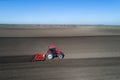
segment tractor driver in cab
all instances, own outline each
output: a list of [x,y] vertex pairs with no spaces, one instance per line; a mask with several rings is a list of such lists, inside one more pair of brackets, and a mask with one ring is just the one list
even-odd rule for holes
[[53,54],[53,56],[56,56],[56,46],[55,45],[51,45],[47,48],[49,48],[48,51],[48,52]]

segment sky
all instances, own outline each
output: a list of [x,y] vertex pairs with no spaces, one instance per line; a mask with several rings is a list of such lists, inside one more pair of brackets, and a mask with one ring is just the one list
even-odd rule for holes
[[98,24],[115,25],[120,25],[120,0],[0,0],[0,24]]

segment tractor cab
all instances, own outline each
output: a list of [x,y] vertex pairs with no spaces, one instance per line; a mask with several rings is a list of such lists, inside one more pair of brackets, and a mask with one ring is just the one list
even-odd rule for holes
[[56,56],[56,46],[52,45],[47,48],[49,48],[47,52],[48,53],[50,53],[54,55],[52,56]]

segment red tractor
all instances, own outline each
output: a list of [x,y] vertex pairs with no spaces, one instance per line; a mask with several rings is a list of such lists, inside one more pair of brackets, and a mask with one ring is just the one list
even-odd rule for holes
[[62,51],[60,50],[56,50],[56,46],[52,45],[48,47],[50,48],[49,49],[46,54],[46,59],[52,59],[56,57],[58,57],[58,59],[63,59],[64,57],[64,55]]
[[44,60],[50,60],[54,58],[63,59],[64,58],[64,54],[61,50],[57,50],[56,47],[57,46],[51,45],[51,47],[50,45],[48,50],[45,54],[41,54],[37,53],[33,59],[33,61]]

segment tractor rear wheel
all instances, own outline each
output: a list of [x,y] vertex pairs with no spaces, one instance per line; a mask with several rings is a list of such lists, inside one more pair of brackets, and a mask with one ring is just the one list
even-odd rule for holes
[[46,59],[49,60],[53,59],[53,55],[51,54],[46,54]]

